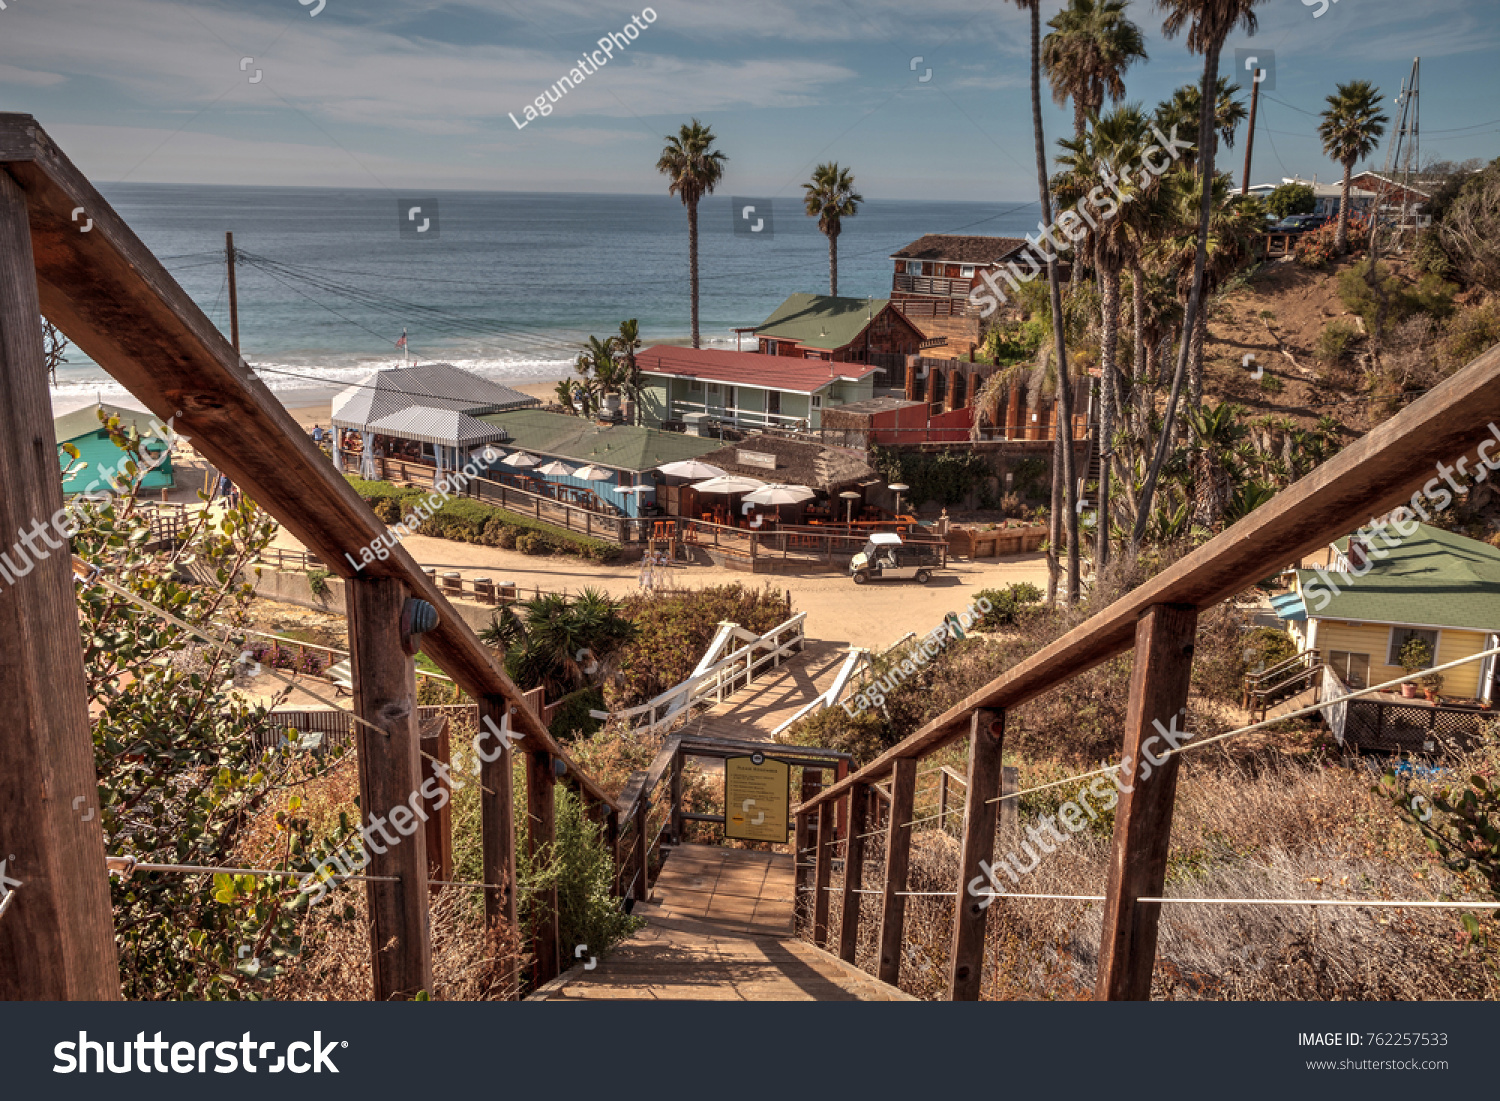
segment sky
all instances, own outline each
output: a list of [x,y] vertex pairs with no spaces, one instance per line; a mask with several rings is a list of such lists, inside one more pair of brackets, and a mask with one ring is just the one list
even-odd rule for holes
[[[95,181],[367,187],[396,191],[485,190],[650,193],[666,187],[655,167],[666,134],[694,116],[711,126],[730,162],[721,192],[795,196],[814,165],[831,159],[851,167],[865,197],[1009,201],[1035,194],[1027,16],[1012,3],[989,0],[657,0],[650,10],[590,0],[477,0],[436,4],[380,0],[0,0],[0,110],[32,113],[77,164]],[[1316,141],[1317,114],[1337,83],[1364,78],[1380,87],[1395,130],[1395,98],[1415,56],[1421,56],[1421,158],[1488,160],[1500,154],[1500,4],[1493,0],[1264,0],[1255,36],[1228,40],[1221,72],[1228,75],[1252,53],[1270,75],[1262,85],[1252,182],[1340,174]],[[1154,4],[1135,0],[1128,13],[1144,29],[1149,59],[1127,72],[1127,100],[1152,105],[1201,75],[1201,58],[1188,52],[1183,37],[1165,39]],[[524,108],[596,50],[583,80],[545,116],[527,120]],[[1056,106],[1044,84],[1047,143],[1071,131],[1072,109]],[[1222,161],[1239,179],[1244,132]],[[613,32],[625,41],[606,56],[597,43]],[[1064,5],[1042,0],[1044,23]]]

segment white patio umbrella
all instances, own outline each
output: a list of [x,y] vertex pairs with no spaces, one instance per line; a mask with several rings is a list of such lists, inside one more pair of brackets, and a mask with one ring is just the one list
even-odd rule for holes
[[801,503],[815,496],[815,491],[808,487],[799,485],[768,484],[747,494],[744,500],[758,505],[777,506]]
[[722,493],[729,494],[748,493],[763,487],[766,483],[753,478],[735,475],[721,475],[694,484],[690,487],[700,493]]
[[623,495],[651,493],[656,488],[651,485],[636,485],[634,486],[621,486],[611,487],[613,492]]
[[609,471],[590,464],[586,464],[574,471],[572,476],[589,481],[609,480],[614,475]]
[[535,467],[535,472],[551,476],[558,476],[562,477],[571,476],[575,473],[574,469],[559,461],[554,460],[542,465]]
[[537,465],[540,460],[522,451],[517,451],[507,456],[501,460],[501,464],[516,468],[532,467]]
[[689,459],[665,464],[655,469],[665,475],[693,479],[707,479],[724,476],[728,472],[713,465],[694,459]]

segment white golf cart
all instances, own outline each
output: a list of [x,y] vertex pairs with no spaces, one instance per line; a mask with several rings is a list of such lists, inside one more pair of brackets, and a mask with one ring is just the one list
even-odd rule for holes
[[871,535],[862,552],[854,556],[849,567],[855,584],[863,584],[872,579],[914,579],[920,584],[925,584],[930,580],[933,570],[942,567],[942,556],[934,550],[922,545],[907,545],[897,533],[876,533]]

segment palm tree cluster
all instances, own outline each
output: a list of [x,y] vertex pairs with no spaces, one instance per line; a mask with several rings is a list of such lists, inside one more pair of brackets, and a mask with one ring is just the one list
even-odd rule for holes
[[549,593],[501,610],[492,617],[491,625],[479,634],[482,641],[503,651],[508,675],[527,690],[544,685],[548,701],[555,701],[575,691],[600,682],[619,651],[637,636],[634,623],[622,614],[620,604],[598,589],[585,588],[575,597]]
[[591,335],[575,361],[575,371],[581,377],[577,380],[563,380],[558,383],[556,394],[560,404],[575,409],[585,416],[593,416],[603,411],[605,397],[624,395],[638,402],[643,388],[641,373],[636,360],[636,353],[641,345],[637,319],[622,321],[618,333],[602,340]]

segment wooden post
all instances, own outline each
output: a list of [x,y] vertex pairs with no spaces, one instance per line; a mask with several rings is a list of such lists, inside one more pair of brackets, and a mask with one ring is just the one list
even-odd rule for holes
[[815,945],[821,948],[826,946],[828,929],[832,857],[832,847],[836,842],[834,831],[835,808],[833,803],[823,803],[818,809],[813,908],[813,940]]
[[[843,800],[835,800],[836,814],[836,821],[833,840],[842,840],[846,835],[846,828],[845,804]],[[849,774],[850,767],[848,758],[839,761],[835,768],[835,782],[843,781]]]
[[355,715],[364,721],[354,725],[359,767],[361,816],[368,831],[369,876],[397,876],[398,882],[366,881],[375,1000],[409,999],[422,991],[433,991],[426,886],[428,871],[425,837],[421,828],[407,834],[407,828],[418,824],[411,803],[420,806],[421,781],[414,660],[403,651],[400,622],[408,591],[398,579],[368,577],[348,580],[345,586],[349,630]]
[[610,853],[613,870],[613,885],[612,894],[618,898],[621,894],[620,872],[621,866],[619,848],[619,816],[617,811],[611,807],[606,812],[604,824],[604,839]]
[[938,820],[940,828],[948,830],[949,792],[949,779],[946,770],[940,768],[938,783],[939,805],[939,816]]
[[877,976],[882,981],[895,986],[899,980],[905,907],[912,835],[913,828],[909,825],[913,817],[917,762],[914,758],[897,758],[892,765],[892,800],[888,813],[885,878],[880,931],[880,951]]
[[[992,801],[998,793],[1001,775],[1004,725],[1004,712],[978,709],[971,715],[965,815],[950,966],[949,996],[951,1000],[978,1000],[981,985],[986,915],[990,884],[979,864],[993,860],[998,804]],[[977,878],[982,885],[981,897],[976,897],[967,888]]]
[[1160,903],[1137,903],[1138,897],[1161,897],[1164,885],[1179,759],[1176,753],[1155,765],[1151,756],[1168,748],[1160,734],[1161,729],[1180,730],[1179,717],[1185,713],[1197,614],[1191,606],[1154,605],[1139,618],[1118,786],[1122,787],[1116,814],[1095,995],[1097,1000],[1149,1000],[1156,946]]
[[65,535],[73,526],[62,514],[61,481],[44,363],[43,342],[26,198],[10,176],[0,170],[0,486],[0,534],[7,569],[0,573],[0,626],[7,656],[0,663],[0,698],[5,699],[6,729],[0,737],[0,861],[5,861],[0,895],[16,892],[0,922],[0,1000],[119,1000],[119,981],[84,670],[70,560]]
[[[555,790],[556,776],[551,755],[545,751],[531,751],[527,755],[528,821],[528,850],[534,867],[548,862],[555,842]],[[558,909],[557,890],[555,886],[535,894],[533,942],[534,962],[533,975],[536,988],[558,976],[560,969]]]
[[[796,913],[811,913],[810,907],[805,906],[807,891],[813,878],[810,865],[815,862],[816,853],[808,851],[814,843],[813,838],[817,823],[810,813],[804,813],[797,816],[794,840],[794,869],[795,897],[797,901]],[[814,798],[822,786],[822,770],[804,767],[802,771],[799,803],[805,803]]]
[[[424,828],[427,851],[429,880],[452,881],[451,785],[449,768],[451,764],[448,718],[439,716],[421,734],[420,744],[424,754],[420,759],[424,808],[427,815]],[[441,793],[431,799],[426,796],[424,791],[435,791]],[[429,891],[435,894],[443,889],[433,884]]]
[[634,856],[638,871],[632,895],[636,901],[649,901],[649,895],[649,814],[646,798],[643,792],[635,818]]
[[845,865],[839,945],[839,957],[853,964],[857,952],[862,881],[865,827],[870,794],[869,785],[857,783],[850,788],[848,800],[849,810],[849,831],[845,853]]
[[1019,829],[1018,798],[1003,798],[1014,795],[1019,789],[1019,769],[1013,766],[1002,767],[1000,794],[1003,800],[999,803],[999,830],[1002,841],[1012,843],[1019,840]]
[[231,329],[231,344],[237,356],[241,353],[237,303],[236,254],[232,232],[226,232],[227,283]]
[[[483,882],[499,888],[484,891],[486,926],[494,936],[504,927],[518,930],[516,878],[516,843],[513,753],[510,741],[500,736],[508,730],[506,722],[510,707],[502,697],[486,696],[478,701],[482,729],[475,742],[480,761],[480,803],[481,811]],[[514,980],[505,984],[508,989],[515,986]]]
[[683,763],[683,754],[680,747],[672,760],[670,783],[670,833],[675,843],[681,843],[682,833]]

